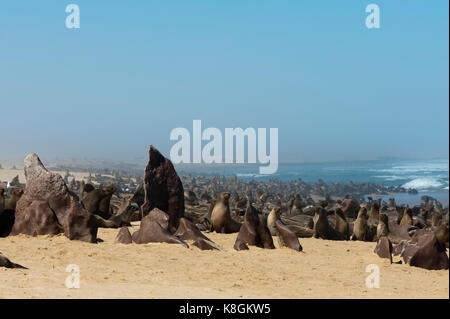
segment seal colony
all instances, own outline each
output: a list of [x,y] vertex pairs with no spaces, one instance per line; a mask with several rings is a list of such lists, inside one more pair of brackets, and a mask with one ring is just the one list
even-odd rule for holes
[[[193,246],[201,250],[221,251],[226,248],[216,243],[204,234],[231,234],[236,237],[233,247],[236,251],[249,250],[249,245],[271,250],[276,249],[273,238],[277,241],[279,247],[287,247],[297,252],[309,253],[301,244],[299,238],[314,238],[318,240],[343,241],[354,240],[377,243],[372,253],[390,260],[392,267],[401,262],[413,266],[431,270],[448,269],[448,209],[432,198],[424,197],[421,206],[411,207],[397,206],[392,199],[387,203],[371,200],[365,203],[346,195],[341,201],[329,196],[316,200],[299,193],[287,199],[282,193],[273,192],[269,182],[264,189],[257,186],[251,188],[249,183],[244,191],[238,188],[243,184],[233,183],[233,179],[212,179],[209,184],[203,184],[194,178],[187,183],[188,191],[171,163],[154,147],[150,145],[148,162],[144,175],[142,186],[137,188],[134,194],[117,197],[117,187],[113,185],[95,187],[92,183],[67,183],[63,177],[46,169],[36,154],[29,154],[24,160],[26,181],[23,189],[19,186],[0,190],[0,236],[5,237],[23,234],[34,237],[43,235],[54,236],[62,234],[69,239],[91,243],[98,243],[98,228],[118,228],[115,243],[122,244],[170,243],[185,248]],[[11,268],[14,264],[2,255],[0,266]],[[131,233],[131,224],[136,221],[140,221],[138,229]],[[401,260],[394,261],[392,256],[400,256]],[[348,248],[352,248],[352,242],[348,241]]]

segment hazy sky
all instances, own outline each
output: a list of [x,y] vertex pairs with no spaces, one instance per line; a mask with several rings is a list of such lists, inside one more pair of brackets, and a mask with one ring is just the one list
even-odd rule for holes
[[[368,159],[384,156],[419,157],[447,157],[449,152],[449,41],[448,1],[377,1],[262,1],[213,1],[209,0],[119,1],[82,0],[26,1],[0,1],[0,159],[22,158],[31,151],[45,157],[79,157],[125,159],[147,156],[147,146],[152,143],[167,155],[174,142],[168,140],[171,129],[184,126],[192,131],[192,119],[201,119],[203,127],[279,128],[279,156],[281,161],[310,161]],[[367,29],[365,6],[370,3],[379,4],[381,11],[381,29]],[[67,29],[65,6],[70,3],[78,4],[81,11],[81,29]]]

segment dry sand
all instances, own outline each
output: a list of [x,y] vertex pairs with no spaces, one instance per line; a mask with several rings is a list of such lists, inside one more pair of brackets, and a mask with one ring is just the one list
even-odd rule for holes
[[[299,253],[286,248],[267,250],[251,247],[249,251],[238,252],[232,249],[237,234],[206,234],[222,247],[222,251],[202,251],[193,246],[187,249],[179,245],[169,244],[122,245],[113,243],[118,229],[99,229],[99,236],[104,242],[93,244],[69,240],[62,235],[54,237],[42,236],[35,238],[22,235],[0,239],[0,251],[13,261],[30,268],[26,270],[0,268],[0,298],[449,298],[449,270],[430,271],[405,265],[390,265],[388,259],[381,259],[372,252],[376,243],[328,241],[319,239],[300,239],[305,252]],[[78,264],[81,275],[81,289],[69,289],[65,288],[66,268],[70,264]],[[366,266],[370,264],[377,264],[380,269],[380,288],[367,288],[365,282],[367,275]],[[134,225],[130,231],[137,230]]]

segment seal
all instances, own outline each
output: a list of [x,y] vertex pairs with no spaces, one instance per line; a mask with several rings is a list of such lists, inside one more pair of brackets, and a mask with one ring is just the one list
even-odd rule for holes
[[27,268],[23,266],[12,262],[6,257],[0,253],[0,267],[13,268],[23,269],[27,269]]
[[249,250],[248,245],[255,246],[262,248],[269,249],[273,249],[275,248],[272,237],[269,231],[259,213],[256,209],[252,206],[251,201],[248,201],[246,212],[244,216],[244,222],[238,233],[234,246],[234,250]]
[[413,221],[412,212],[411,208],[407,207],[404,211],[403,216],[400,222],[400,226],[409,226],[413,225]]
[[314,238],[320,238],[330,240],[345,240],[345,236],[340,233],[330,226],[327,217],[327,212],[324,208],[320,207],[315,207],[315,213],[317,217],[314,227]]
[[285,226],[279,218],[275,222],[276,231],[279,244],[282,247],[287,247],[297,251],[302,251],[303,249],[295,233],[290,230],[286,225]]
[[370,237],[369,230],[367,223],[368,218],[367,215],[367,209],[363,206],[358,213],[357,219],[355,220],[353,229],[353,233],[351,239],[354,240],[366,241],[370,241]]
[[388,236],[389,232],[389,226],[388,217],[387,215],[382,213],[382,214],[379,215],[379,221],[377,227],[377,240],[379,240],[384,236]]
[[239,232],[240,228],[241,228],[241,224],[232,219],[230,212],[229,203],[230,193],[224,191],[219,197],[211,213],[211,227],[212,227],[211,231],[215,231],[218,233],[232,233]]
[[335,211],[335,230],[342,234],[345,238],[347,241],[350,237],[349,225],[348,223],[341,208],[337,208]]
[[0,214],[4,211],[5,205],[5,189],[1,188],[0,189]]
[[379,213],[380,205],[378,201],[373,201],[371,205],[370,211],[369,218],[370,219],[378,220],[379,218]]
[[14,189],[8,201],[5,201],[5,210],[15,211],[18,200],[20,199],[24,192],[24,190],[20,188],[21,189]]
[[93,185],[88,183],[84,186],[82,196],[82,202],[87,211],[92,214],[95,214],[107,220],[111,215],[109,211],[109,207],[111,198],[116,189],[116,188],[112,186],[108,186],[103,189],[96,189]]
[[[16,205],[18,201],[23,194],[24,193],[23,189],[14,189],[9,199],[7,201],[4,194],[4,190],[0,188],[0,237],[6,237],[10,234],[14,224],[15,220],[15,213]],[[3,195],[2,193],[3,190]]]
[[267,218],[267,226],[272,236],[277,236],[276,221],[280,219],[281,212],[281,208],[277,206],[272,209]]

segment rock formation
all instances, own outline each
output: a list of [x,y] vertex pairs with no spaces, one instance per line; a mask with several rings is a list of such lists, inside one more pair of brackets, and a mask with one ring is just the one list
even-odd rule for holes
[[13,228],[11,232],[12,235],[25,234],[32,236],[43,235],[55,235],[64,231],[65,236],[72,240],[79,240],[96,243],[97,229],[96,221],[88,211],[84,209],[82,205],[78,200],[68,189],[63,179],[59,174],[48,171],[41,162],[36,154],[29,154],[24,161],[25,167],[24,169],[27,182],[24,193],[17,203],[15,214],[15,220]]
[[178,221],[184,214],[184,191],[182,183],[173,166],[170,160],[166,158],[154,147],[150,145],[148,163],[145,170],[144,182],[145,200],[142,209],[142,216],[146,216],[151,211],[156,207],[169,215],[169,230],[174,233],[178,226]]

